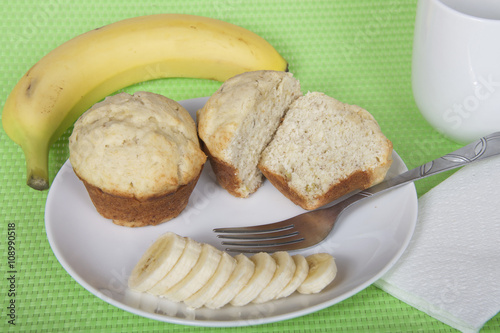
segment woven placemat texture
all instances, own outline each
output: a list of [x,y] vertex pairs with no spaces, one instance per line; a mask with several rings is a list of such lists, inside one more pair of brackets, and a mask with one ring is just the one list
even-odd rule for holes
[[[60,0],[38,1],[37,0],[2,1],[2,19],[0,23],[0,100],[2,105],[17,81],[37,60],[64,41],[89,30],[124,18],[157,13],[186,13],[214,17],[248,28],[268,40],[290,62],[290,69],[301,82],[304,91],[321,91],[345,102],[362,106],[373,114],[409,169],[460,147],[437,134],[423,119],[416,108],[411,91],[411,56],[416,0],[374,1],[370,0],[306,1],[301,2],[225,0],[201,1],[146,0],[140,1],[119,0],[74,2]],[[44,211],[47,192],[38,192],[25,186],[25,164],[21,149],[8,138],[2,129],[0,133],[0,196],[1,204],[0,243],[2,282],[0,286],[0,331],[39,332],[137,332],[163,331],[176,332],[252,332],[256,327],[218,328],[192,327],[160,322],[135,315],[112,306],[91,294],[72,279],[55,258],[47,240],[44,223]],[[404,331],[455,332],[450,327],[407,305],[375,287],[371,286],[343,302],[309,315],[281,322],[259,326],[258,330],[269,332],[330,332],[334,330],[353,332],[400,332]],[[220,86],[218,82],[190,79],[169,79],[143,83],[122,89],[127,92],[145,90],[163,94],[176,100],[180,100],[210,95]],[[68,131],[53,146],[50,153],[50,175],[51,181],[68,157]],[[15,227],[15,295],[10,295],[7,238],[10,225]],[[416,184],[419,197],[447,177],[449,173],[420,181]],[[492,332],[500,328],[500,314],[483,327],[483,332]],[[10,310],[6,307],[15,299],[15,326],[8,323]]]

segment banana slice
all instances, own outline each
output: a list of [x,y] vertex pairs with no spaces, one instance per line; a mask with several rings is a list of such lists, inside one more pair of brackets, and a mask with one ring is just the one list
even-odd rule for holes
[[186,242],[184,238],[172,232],[168,232],[160,236],[146,251],[133,269],[129,278],[128,284],[131,289],[142,292],[147,291],[159,282],[175,265],[183,252]]
[[191,270],[197,262],[201,253],[202,245],[190,238],[185,237],[185,248],[177,262],[171,270],[154,286],[147,291],[154,295],[162,295],[168,291],[172,287],[182,280]]
[[217,294],[207,301],[205,304],[206,307],[212,309],[217,309],[222,307],[231,301],[241,289],[245,286],[252,276],[255,269],[255,265],[253,261],[243,254],[239,254],[234,257],[236,260],[236,266],[228,280],[225,284],[217,293]]
[[191,296],[183,301],[188,307],[193,308],[199,308],[205,304],[209,300],[223,287],[228,280],[236,266],[236,260],[226,252],[222,252],[222,256],[216,271],[213,275],[203,287]]
[[276,264],[276,270],[271,280],[268,284],[252,302],[255,303],[263,303],[273,299],[282,291],[284,287],[288,285],[294,275],[296,268],[294,261],[288,252],[282,251],[272,253],[271,257],[275,260]]
[[309,271],[307,277],[297,289],[298,292],[302,294],[310,294],[319,292],[332,282],[336,275],[337,269],[334,258],[330,255],[326,253],[318,253],[305,257],[309,267]]
[[261,252],[254,255],[249,259],[255,263],[255,270],[252,276],[248,282],[230,302],[233,306],[241,306],[249,303],[256,298],[272,279],[276,270],[276,261],[267,253]]
[[275,299],[286,297],[290,295],[297,290],[297,289],[303,282],[306,278],[308,274],[309,270],[309,266],[305,257],[299,254],[292,256],[296,268],[293,276],[289,283],[279,292]]
[[188,274],[178,283],[161,295],[172,301],[177,302],[183,301],[195,293],[205,285],[215,272],[221,259],[222,253],[214,247],[208,244],[203,244],[200,255],[197,262]]
[[333,281],[337,272],[335,260],[329,253],[318,253],[305,257],[299,254],[292,256],[286,251],[279,251],[271,255],[264,252],[258,253],[249,258],[241,253],[233,257],[226,252],[220,251],[208,244],[199,243],[188,237],[182,237],[171,232],[167,232],[159,237],[146,251],[134,268],[128,282],[131,289],[152,294],[177,302],[184,301],[189,308],[197,309],[203,306],[212,309],[218,309],[229,303],[235,306],[242,306],[251,302],[257,304],[289,296],[296,291],[302,294],[318,293]]

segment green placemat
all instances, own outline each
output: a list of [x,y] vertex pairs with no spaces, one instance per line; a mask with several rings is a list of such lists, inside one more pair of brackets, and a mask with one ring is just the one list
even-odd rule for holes
[[[372,1],[368,0],[310,1],[298,2],[225,0],[203,1],[99,1],[73,2],[60,0],[42,1],[2,1],[3,18],[0,22],[0,94],[1,106],[19,78],[41,57],[64,41],[89,30],[124,18],[157,13],[187,13],[219,18],[252,30],[271,42],[290,63],[290,69],[301,82],[304,91],[321,91],[345,102],[360,105],[373,114],[409,169],[460,147],[436,133],[421,117],[413,101],[410,82],[412,41],[416,1]],[[104,331],[125,332],[160,330],[174,332],[211,332],[216,331],[249,332],[257,329],[268,332],[329,332],[333,330],[382,332],[420,331],[453,332],[454,330],[372,286],[345,301],[312,314],[282,322],[253,327],[223,329],[183,326],[146,319],[114,307],[92,295],[72,279],[54,257],[46,237],[44,223],[44,209],[47,192],[38,192],[25,186],[25,164],[21,150],[5,134],[2,129],[0,133],[0,196],[3,222],[0,226],[0,241],[2,281],[1,288],[1,331],[38,332]],[[147,90],[178,100],[210,95],[220,86],[218,82],[190,79],[170,79],[143,83],[123,89],[128,92]],[[68,131],[52,148],[50,155],[50,176],[52,180],[68,156]],[[418,195],[422,195],[449,175],[448,173],[416,183]],[[15,256],[11,257],[14,267],[9,267],[8,231],[15,231]],[[500,328],[500,314],[483,327],[483,332],[492,332]],[[15,326],[9,323],[11,313],[15,313]],[[13,273],[16,278],[12,285],[8,279]],[[9,308],[11,301],[15,301],[15,312]]]

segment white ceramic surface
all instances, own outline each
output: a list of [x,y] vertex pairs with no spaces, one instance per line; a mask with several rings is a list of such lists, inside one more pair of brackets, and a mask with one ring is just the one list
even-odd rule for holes
[[433,127],[448,137],[461,143],[467,143],[500,129],[500,0],[418,0],[413,50],[412,83],[414,97],[421,113]]
[[[253,304],[242,307],[227,306],[218,310],[201,309],[189,310],[181,303],[173,303],[150,295],[133,292],[127,288],[127,280],[130,272],[144,251],[164,232],[171,231],[223,249],[211,229],[217,227],[270,223],[305,212],[284,197],[268,181],[250,198],[242,199],[233,197],[215,183],[212,171],[208,162],[184,212],[175,219],[155,227],[129,228],[118,226],[100,216],[95,210],[82,183],[76,177],[69,162],[66,162],[57,175],[48,194],[45,215],[47,236],[53,252],[66,271],[80,284],[90,292],[108,303],[135,314],[161,321],[194,326],[242,326],[268,323],[304,315],[328,307],[353,295],[367,287],[383,275],[399,258],[407,246],[413,233],[417,217],[417,197],[414,185],[409,184],[361,203],[354,209],[346,212],[329,237],[317,246],[297,252],[305,255],[320,252],[329,252],[336,258],[338,274],[334,282],[319,294],[311,295],[294,294],[287,298],[262,304]],[[388,173],[389,177],[405,171],[406,167],[398,155],[394,153],[394,163]],[[206,97],[181,102],[192,114],[205,103]]]

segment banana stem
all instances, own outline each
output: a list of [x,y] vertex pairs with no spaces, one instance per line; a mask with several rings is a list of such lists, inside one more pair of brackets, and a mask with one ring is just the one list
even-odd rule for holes
[[48,164],[48,144],[43,142],[38,141],[32,144],[22,145],[23,152],[24,152],[26,161],[27,177],[27,185],[37,190],[47,190],[49,187]]

